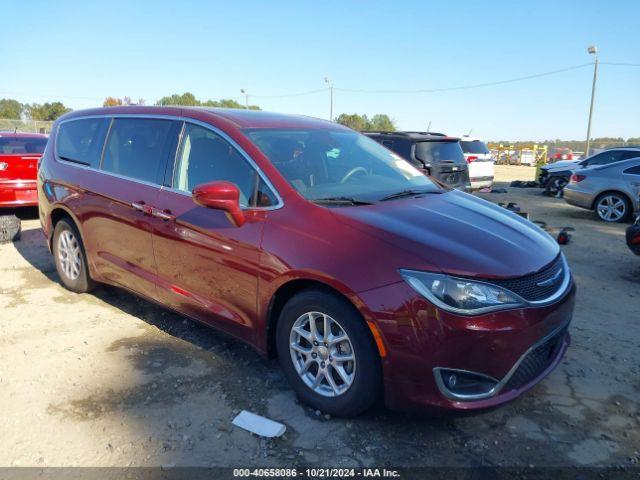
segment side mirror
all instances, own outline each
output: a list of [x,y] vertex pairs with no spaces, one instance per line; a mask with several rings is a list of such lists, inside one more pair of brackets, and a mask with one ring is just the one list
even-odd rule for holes
[[238,188],[235,184],[224,181],[217,181],[199,185],[194,188],[192,192],[192,198],[195,203],[204,207],[225,211],[228,215],[235,226],[240,227],[245,223],[245,216],[239,204],[240,193]]

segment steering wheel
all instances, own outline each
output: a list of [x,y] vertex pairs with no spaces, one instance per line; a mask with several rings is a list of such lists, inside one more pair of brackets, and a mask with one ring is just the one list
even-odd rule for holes
[[345,183],[354,175],[359,172],[363,172],[365,175],[368,174],[367,170],[363,167],[361,166],[357,166],[359,167],[355,167],[352,169],[346,174],[344,176],[341,180],[340,183]]

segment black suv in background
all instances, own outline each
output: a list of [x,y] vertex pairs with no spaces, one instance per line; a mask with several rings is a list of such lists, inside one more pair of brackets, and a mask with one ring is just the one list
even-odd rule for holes
[[454,188],[467,191],[471,189],[468,167],[458,138],[450,137],[440,133],[404,131],[396,131],[394,132],[363,132],[363,133],[396,153],[411,163],[416,167],[441,182]]

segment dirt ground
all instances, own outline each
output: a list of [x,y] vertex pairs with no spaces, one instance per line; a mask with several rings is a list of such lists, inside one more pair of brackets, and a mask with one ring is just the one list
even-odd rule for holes
[[[564,248],[578,285],[577,305],[571,329],[572,344],[561,364],[546,380],[517,400],[494,410],[467,416],[433,419],[391,412],[381,407],[354,420],[335,419],[298,404],[275,361],[265,360],[243,344],[115,288],[103,287],[91,294],[76,295],[61,287],[34,211],[22,212],[24,233],[20,241],[0,247],[0,466],[273,466],[296,465],[350,466],[558,466],[575,465],[630,466],[640,461],[640,257],[634,257],[624,245],[624,226],[599,223],[593,213],[569,206],[561,199],[543,197],[539,189],[508,188],[508,194],[480,194],[494,202],[516,202],[535,219],[545,221],[551,226],[574,226],[573,241]],[[286,423],[287,433],[277,440],[263,440],[230,425],[234,415],[243,408]],[[498,180],[533,179],[533,170],[522,167],[498,167]]]

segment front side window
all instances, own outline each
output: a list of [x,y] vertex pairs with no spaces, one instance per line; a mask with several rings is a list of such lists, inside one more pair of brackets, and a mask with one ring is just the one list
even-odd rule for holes
[[612,151],[608,152],[603,152],[598,155],[589,161],[589,166],[606,165],[616,162],[621,160],[623,152],[621,151]]
[[115,118],[111,127],[105,150],[104,158],[101,166],[103,170],[134,179],[153,183],[157,183],[160,166],[164,164],[165,153],[171,141],[169,134],[173,123],[171,120],[142,118]]
[[173,176],[173,188],[186,192],[191,192],[196,186],[206,183],[217,181],[227,181],[235,184],[240,192],[240,204],[245,207],[265,207],[277,204],[275,196],[260,177],[257,172],[233,146],[219,135],[209,129],[194,124],[186,123],[183,138]]
[[63,160],[98,168],[106,133],[111,118],[99,117],[97,118],[88,118],[66,121],[60,124],[58,131],[56,142],[56,152],[58,157]]
[[402,191],[415,189],[426,192],[438,192],[442,189],[416,168],[396,154],[391,152],[375,141],[361,134],[350,131],[316,129],[312,130],[294,129],[287,130],[275,129],[249,129],[244,132],[269,159],[285,178],[301,195],[310,200],[319,200],[340,197],[356,198],[366,201],[380,200],[384,196]]

